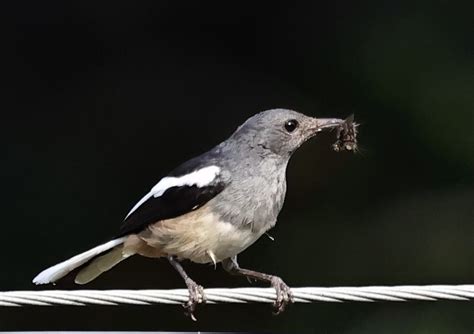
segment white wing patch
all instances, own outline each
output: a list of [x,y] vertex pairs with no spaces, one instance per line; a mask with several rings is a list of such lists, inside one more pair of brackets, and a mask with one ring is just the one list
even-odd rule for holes
[[139,207],[151,197],[159,197],[168,189],[172,187],[187,186],[194,186],[203,187],[210,184],[217,176],[221,169],[217,166],[209,166],[179,177],[165,177],[162,179],[151,189],[149,193],[142,198],[131,210],[127,215],[125,219],[126,219]]

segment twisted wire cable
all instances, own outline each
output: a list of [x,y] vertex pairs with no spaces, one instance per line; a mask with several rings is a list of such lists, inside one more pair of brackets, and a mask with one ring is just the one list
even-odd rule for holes
[[[180,304],[187,301],[189,292],[185,289],[173,289],[171,290],[55,290],[33,291],[8,291],[0,292],[0,306],[7,307],[34,306],[54,306],[58,305],[71,306],[102,305],[126,305]],[[474,301],[474,285],[433,285],[417,286],[408,285],[404,286],[378,286],[356,287],[309,287],[291,288],[295,302],[307,303],[318,302],[388,302],[429,301],[449,300],[460,301]],[[271,288],[210,288],[204,290],[208,303],[273,303],[275,298],[275,290]]]

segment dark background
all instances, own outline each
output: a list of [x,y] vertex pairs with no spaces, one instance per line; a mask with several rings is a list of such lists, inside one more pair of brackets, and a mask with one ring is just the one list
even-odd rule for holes
[[[360,123],[360,154],[336,153],[330,150],[335,135],[323,134],[300,149],[288,167],[288,196],[276,228],[270,232],[277,240],[263,238],[240,256],[241,265],[280,275],[292,286],[335,286],[419,284],[474,284],[474,187],[474,93],[473,6],[454,1],[422,1],[411,4],[394,1],[335,1],[307,3],[179,2],[166,1],[120,2],[93,5],[18,1],[5,6],[0,14],[7,27],[3,46],[4,90],[2,121],[2,213],[0,290],[36,289],[30,280],[42,269],[112,237],[131,206],[173,167],[224,140],[252,113],[276,107],[291,108],[317,117],[344,117],[353,112]],[[184,317],[179,306],[0,309],[0,330],[253,330],[295,332],[308,331],[355,333],[471,333],[474,329],[474,306],[468,302],[404,303],[296,304],[280,317],[272,317],[269,305],[225,305],[200,307],[195,324]],[[137,257],[126,261],[85,288],[181,288],[185,285],[165,260],[156,261]],[[248,286],[247,280],[228,276],[219,268],[186,264],[193,278],[207,287]],[[77,289],[68,281],[57,288]]]

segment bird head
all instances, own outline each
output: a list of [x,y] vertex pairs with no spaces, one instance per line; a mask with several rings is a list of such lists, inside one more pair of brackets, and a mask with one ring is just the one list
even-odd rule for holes
[[252,147],[256,148],[263,152],[267,152],[285,158],[289,158],[293,152],[309,139],[313,137],[322,130],[336,128],[340,127],[345,121],[341,119],[329,118],[321,119],[310,117],[296,111],[285,109],[273,109],[258,113],[250,118],[236,130],[232,137],[236,140],[247,143]]

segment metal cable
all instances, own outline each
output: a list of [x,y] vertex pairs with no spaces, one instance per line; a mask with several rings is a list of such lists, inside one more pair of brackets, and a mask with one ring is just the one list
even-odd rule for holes
[[[184,289],[177,289],[173,290],[55,290],[33,291],[10,291],[0,292],[0,306],[8,307],[31,306],[48,306],[61,305],[74,306],[97,305],[120,305],[124,304],[135,305],[174,304],[184,303],[188,298],[188,291]],[[390,301],[403,302],[415,300],[420,301],[431,301],[446,300],[465,301],[474,300],[474,285],[429,285],[425,286],[379,286],[357,287],[313,287],[291,288],[295,302],[309,303],[314,302],[371,302]],[[211,288],[205,290],[207,303],[248,303],[252,302],[271,303],[275,300],[275,290],[271,288]]]

